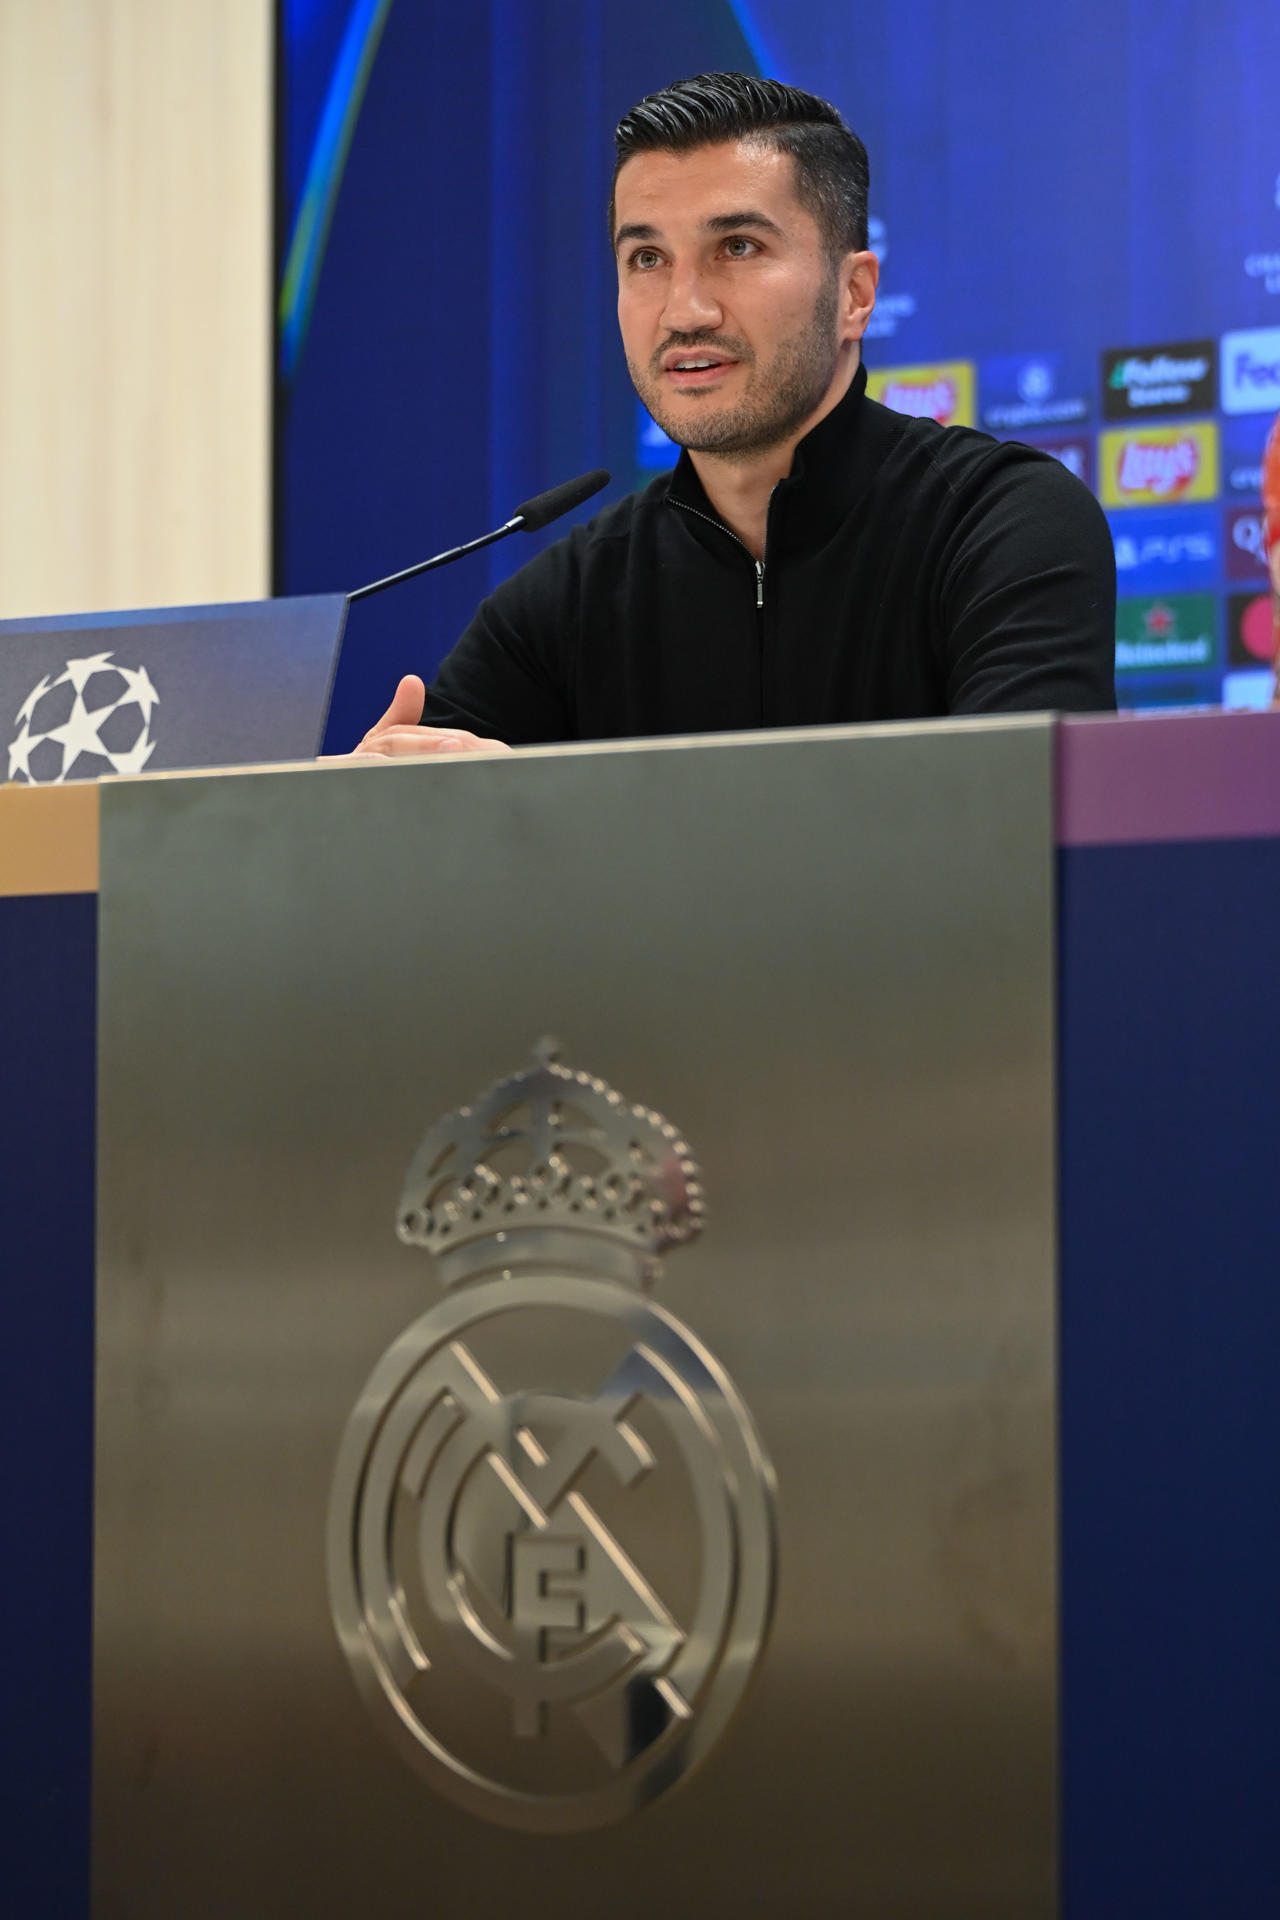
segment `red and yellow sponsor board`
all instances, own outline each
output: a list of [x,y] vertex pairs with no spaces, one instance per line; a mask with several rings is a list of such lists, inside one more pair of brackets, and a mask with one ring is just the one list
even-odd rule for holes
[[1100,433],[1098,469],[1101,501],[1108,507],[1143,506],[1204,501],[1215,499],[1219,490],[1219,445],[1216,421],[1161,425],[1128,426]]
[[973,362],[954,361],[868,371],[867,395],[892,409],[912,417],[931,418],[943,425],[973,425],[975,416],[975,368]]

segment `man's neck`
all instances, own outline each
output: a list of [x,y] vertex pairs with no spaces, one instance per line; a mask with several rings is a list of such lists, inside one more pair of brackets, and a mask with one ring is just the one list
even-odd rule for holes
[[847,365],[842,361],[822,401],[786,440],[752,455],[738,457],[689,450],[692,464],[714,511],[759,560],[764,558],[769,501],[775,486],[790,473],[796,446],[845,398],[861,360],[856,346]]

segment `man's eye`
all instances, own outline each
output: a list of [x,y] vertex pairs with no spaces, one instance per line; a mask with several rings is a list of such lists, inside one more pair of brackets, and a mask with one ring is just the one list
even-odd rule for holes
[[755,243],[746,236],[729,236],[724,243],[726,252],[733,258],[745,258],[755,251]]
[[631,257],[631,267],[644,271],[650,270],[659,261],[659,256],[654,249],[643,248],[636,251]]

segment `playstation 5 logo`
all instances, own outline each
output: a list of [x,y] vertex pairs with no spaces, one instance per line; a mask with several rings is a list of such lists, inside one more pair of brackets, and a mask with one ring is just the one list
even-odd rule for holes
[[1200,532],[1172,535],[1155,534],[1139,540],[1129,535],[1121,535],[1115,542],[1117,572],[1124,573],[1151,567],[1183,568],[1198,563],[1212,564],[1217,554],[1213,539]]

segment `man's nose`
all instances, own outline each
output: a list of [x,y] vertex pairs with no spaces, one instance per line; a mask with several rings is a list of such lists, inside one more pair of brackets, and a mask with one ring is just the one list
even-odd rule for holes
[[705,276],[696,265],[691,264],[684,267],[677,267],[668,282],[667,295],[661,318],[666,330],[672,333],[691,333],[719,327],[723,319],[722,307]]

